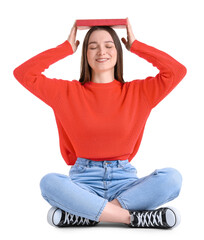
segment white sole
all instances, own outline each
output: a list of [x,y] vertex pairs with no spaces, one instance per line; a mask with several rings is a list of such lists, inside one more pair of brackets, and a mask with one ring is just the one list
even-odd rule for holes
[[47,220],[49,224],[56,227],[59,223],[60,222],[62,213],[60,209],[55,207],[52,207],[48,212],[47,216]]
[[176,227],[180,224],[181,220],[181,216],[179,211],[176,208],[172,207],[165,207],[169,209],[166,213],[167,213],[166,219],[168,224],[171,228],[175,228]]

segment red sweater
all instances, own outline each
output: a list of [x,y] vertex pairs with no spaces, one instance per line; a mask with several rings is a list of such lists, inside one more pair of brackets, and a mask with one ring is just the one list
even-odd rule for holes
[[115,79],[112,83],[98,83],[90,82],[83,85],[77,80],[70,81],[58,79],[50,79],[41,73],[52,64],[74,53],[70,44],[67,40],[55,48],[53,48],[45,51],[33,57],[15,69],[14,74],[15,78],[28,90],[47,104],[53,109],[55,116],[59,134],[60,148],[62,156],[68,165],[73,165],[78,157],[86,158],[97,161],[110,160],[123,160],[128,159],[130,162],[137,152],[142,138],[145,125],[148,117],[151,111],[182,79],[186,73],[186,68],[177,61],[167,54],[143,43],[135,40],[132,45],[130,51],[145,59],[158,68],[160,72],[154,77],[149,77],[143,80],[134,80],[130,82],[121,83]]

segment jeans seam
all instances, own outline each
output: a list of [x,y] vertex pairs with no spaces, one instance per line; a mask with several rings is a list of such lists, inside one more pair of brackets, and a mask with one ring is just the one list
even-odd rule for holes
[[117,199],[123,208],[128,210],[128,208],[124,202],[121,197],[117,197],[116,199]]
[[101,208],[100,209],[97,215],[96,216],[95,221],[99,221],[100,216],[102,213],[105,207],[108,202],[107,198],[106,200],[105,198]]

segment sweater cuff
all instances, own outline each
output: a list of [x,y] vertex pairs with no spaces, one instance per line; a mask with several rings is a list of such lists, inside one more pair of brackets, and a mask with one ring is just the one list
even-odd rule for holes
[[142,42],[139,42],[139,41],[135,39],[130,48],[131,53],[132,52],[135,52],[136,49],[138,49],[138,45]]
[[59,48],[63,49],[63,51],[68,51],[66,52],[70,55],[74,53],[74,52],[70,43],[67,39],[66,41],[65,41],[61,44],[56,47]]

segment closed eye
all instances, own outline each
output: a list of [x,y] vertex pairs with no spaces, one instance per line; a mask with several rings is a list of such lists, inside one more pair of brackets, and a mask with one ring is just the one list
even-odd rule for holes
[[[97,42],[91,42],[87,45],[91,45],[89,47],[89,49],[93,50],[98,48],[99,44],[98,46]],[[106,41],[105,44],[106,42],[105,47],[109,49],[114,47],[114,43],[111,41]]]
[[[88,48],[92,50],[97,49],[97,47],[92,47],[94,46]],[[113,48],[113,46],[104,46],[109,49]]]

